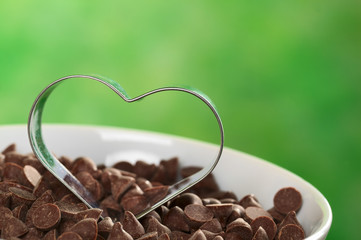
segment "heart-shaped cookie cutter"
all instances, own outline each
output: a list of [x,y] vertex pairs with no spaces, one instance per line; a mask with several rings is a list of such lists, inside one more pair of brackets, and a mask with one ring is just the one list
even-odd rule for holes
[[84,75],[71,75],[59,79],[51,83],[40,92],[32,106],[29,116],[28,123],[28,135],[30,143],[34,153],[44,166],[62,183],[90,208],[99,208],[99,204],[90,193],[68,169],[64,167],[56,157],[48,149],[43,139],[41,126],[42,122],[42,117],[44,106],[48,98],[54,89],[65,80],[76,78],[88,79],[97,81],[105,85],[111,89],[127,103],[134,102],[156,93],[167,91],[175,91],[184,92],[193,95],[207,105],[212,112],[217,121],[220,134],[219,150],[214,160],[201,170],[190,176],[181,180],[169,187],[168,194],[162,199],[153,205],[136,215],[138,219],[180,194],[200,181],[212,172],[221,157],[224,143],[224,131],[221,119],[216,109],[209,99],[203,94],[197,90],[177,87],[169,87],[159,88],[148,92],[133,98],[128,97],[125,91],[117,82],[110,79]]

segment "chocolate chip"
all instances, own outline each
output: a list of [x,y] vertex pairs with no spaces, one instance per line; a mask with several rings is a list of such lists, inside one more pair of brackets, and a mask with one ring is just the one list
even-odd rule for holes
[[0,191],[0,206],[1,206],[5,207],[10,208],[11,202],[11,198],[12,194],[8,192],[4,192]]
[[138,240],[157,240],[158,238],[158,233],[156,232],[150,232],[143,235],[143,236],[137,239]]
[[289,240],[287,239],[300,240],[305,238],[305,236],[303,230],[297,225],[293,224],[288,224],[281,228],[278,234],[278,239],[281,240]]
[[221,201],[215,198],[203,198],[202,201],[203,205],[214,204],[221,204]]
[[28,210],[28,207],[25,205],[20,205],[18,206],[12,210],[13,216],[21,220],[21,221],[25,222],[26,215]]
[[78,234],[74,232],[65,232],[59,236],[57,240],[83,240],[83,238]]
[[210,204],[206,206],[209,209],[213,212],[214,216],[215,217],[219,220],[223,228],[224,227],[225,227],[228,219],[233,209],[233,204],[226,203],[222,203],[220,204]]
[[251,227],[244,219],[240,218],[237,219],[227,225],[226,232],[226,238],[224,239],[237,239],[235,235],[237,235],[243,239],[247,240],[248,238],[249,240],[252,238],[253,234],[252,228]]
[[5,222],[9,219],[13,217],[13,213],[12,212],[9,208],[0,206],[0,230],[1,230]]
[[12,204],[11,204],[13,208],[20,205],[25,204],[23,205],[30,206],[36,199],[36,197],[31,193],[25,190],[18,188],[14,187],[10,187],[9,190],[12,194]]
[[302,197],[299,191],[292,187],[287,187],[279,190],[275,195],[273,200],[275,209],[279,212],[285,214],[286,214],[291,211],[293,211],[297,212],[300,208],[302,204]]
[[158,238],[158,240],[170,240],[170,236],[166,233],[161,234]]
[[27,182],[27,185],[30,185],[31,187],[35,187],[40,179],[41,177],[40,173],[33,167],[29,165],[25,165],[27,166],[24,166],[23,171],[25,178]]
[[77,212],[75,216],[76,221],[79,221],[88,218],[94,219],[94,220],[98,221],[101,215],[103,210],[102,210],[98,208],[92,208],[94,209],[89,209],[81,211],[82,212]]
[[140,188],[144,191],[146,189],[150,187],[152,187],[152,185],[150,181],[144,178],[139,177],[139,178],[136,179],[136,182]]
[[259,227],[261,227],[265,230],[267,234],[269,239],[273,239],[275,236],[277,231],[277,227],[275,223],[272,219],[271,217],[265,216],[260,216],[253,220],[250,225],[251,225],[253,232],[255,232],[257,231]]
[[163,221],[163,222],[170,230],[174,231],[178,230],[177,231],[189,232],[190,230],[189,226],[186,221],[184,212],[183,211],[180,207],[177,206],[170,209],[169,209],[168,213],[164,216]]
[[5,239],[7,239],[13,237],[19,237],[27,233],[28,231],[28,227],[20,220],[14,217],[11,217],[4,222],[1,233],[1,237]]
[[212,220],[212,219],[214,215],[212,211],[208,208],[202,205],[196,204],[190,204],[185,207],[184,212],[187,220],[190,226],[194,228],[198,228],[199,227],[206,222]]
[[129,197],[125,199],[122,199],[121,204],[121,205],[125,211],[130,211],[135,214],[137,214],[139,213],[148,207],[149,207],[149,203],[146,198],[145,196],[132,196],[134,197]]
[[118,170],[123,170],[129,172],[134,172],[134,166],[130,163],[126,161],[120,161],[116,163],[113,166],[113,168],[120,169]]
[[5,154],[9,152],[13,152],[16,151],[16,145],[17,144],[13,143],[9,145],[2,151],[2,154]]
[[95,199],[97,201],[98,201],[103,198],[104,193],[103,186],[95,179],[93,177],[90,173],[86,172],[83,171],[76,174],[76,177],[80,182],[92,195]]
[[167,195],[169,187],[167,186],[162,185],[160,186],[159,186],[148,188],[144,190],[144,194],[146,197],[150,205],[153,205],[162,199]]
[[254,195],[255,194],[251,194],[244,196],[239,202],[239,204],[244,208],[251,207],[249,206],[256,207],[262,208],[262,207],[258,200]]
[[78,234],[84,240],[95,240],[97,236],[98,230],[98,228],[97,221],[93,219],[89,218],[85,219],[84,219],[78,222],[69,229],[72,232],[74,232]]
[[57,205],[51,203],[47,203],[40,206],[33,212],[32,217],[32,221],[35,227],[43,231],[48,231],[56,227],[59,223],[61,219],[61,214],[60,210]]
[[23,175],[23,167],[18,164],[11,162],[6,162],[4,165],[4,176],[3,174],[4,181],[13,181],[17,183],[22,183]]
[[106,217],[98,223],[98,233],[104,236],[105,238],[108,237],[108,236],[112,229],[114,224],[110,217]]
[[246,221],[251,222],[258,217],[262,216],[266,216],[271,217],[271,216],[267,211],[262,208],[256,207],[250,206],[252,207],[247,207],[245,210],[245,217]]
[[136,218],[133,213],[132,213],[129,211],[125,211],[124,216],[122,223],[124,230],[130,234],[135,240],[145,234],[145,230],[144,228]]
[[168,206],[170,208],[177,206],[183,209],[188,205],[193,204],[203,205],[203,203],[200,197],[197,195],[193,193],[184,193],[171,200]]
[[190,234],[179,231],[172,231],[171,234],[169,234],[171,240],[188,240],[191,236]]
[[107,239],[108,240],[119,240],[117,239],[126,240],[133,240],[132,236],[124,230],[122,224],[120,222],[116,222],[113,227],[112,230],[109,235]]
[[4,162],[7,163],[13,163],[21,165],[23,164],[23,160],[26,156],[23,155],[13,151],[9,151],[11,152],[4,153],[5,157]]
[[45,176],[42,176],[37,183],[38,184],[34,187],[33,192],[33,194],[37,197],[39,197],[46,191],[51,189],[51,187],[49,183],[44,177]]
[[110,175],[111,188],[111,192],[113,197],[116,201],[119,201],[122,195],[135,183],[135,179],[131,177],[122,176],[114,175]]
[[44,235],[45,236],[41,239],[44,240],[56,240],[57,233],[56,229],[53,229],[49,231]]
[[71,172],[74,174],[76,174],[83,171],[91,173],[92,172],[97,170],[97,168],[95,164],[90,158],[84,157],[79,157],[74,160],[71,167]]
[[268,210],[267,211],[272,217],[276,224],[280,223],[284,218],[285,216],[284,214],[280,213],[273,207]]
[[202,230],[198,229],[200,230],[198,230],[192,234],[190,238],[188,239],[191,240],[207,240],[207,239],[205,235]]
[[43,237],[44,236],[44,232],[41,231],[35,228],[29,228],[29,231],[20,239],[31,240],[41,240]]
[[33,208],[35,208],[47,203],[54,203],[55,201],[54,196],[53,198],[52,191],[50,190],[45,191],[39,198],[37,198],[31,206]]
[[269,240],[268,236],[265,230],[260,226],[256,232],[255,233],[252,239],[253,240]]
[[143,161],[137,161],[135,165],[134,166],[134,172],[138,177],[142,177],[147,179],[151,179],[155,172],[157,167],[156,168],[155,164],[149,164]]
[[200,226],[200,229],[205,230],[216,233],[220,233],[223,229],[221,225],[221,224],[217,218],[213,218],[213,219],[209,221],[204,223],[204,224]]
[[171,230],[166,226],[160,223],[156,218],[152,217],[151,217],[148,222],[148,226],[146,230],[147,233],[152,232],[157,232],[159,236],[160,235],[164,233],[170,234],[171,232]]
[[288,224],[294,224],[298,226],[303,230],[302,226],[301,225],[297,219],[295,211],[290,211],[284,218],[282,222],[278,225],[278,229],[280,229],[284,226]]

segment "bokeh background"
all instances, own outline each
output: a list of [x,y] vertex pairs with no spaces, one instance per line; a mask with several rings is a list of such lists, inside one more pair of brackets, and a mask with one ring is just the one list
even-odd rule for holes
[[[0,124],[11,124],[26,123],[31,105],[38,93],[48,84],[61,77],[72,74],[99,74],[117,80],[132,97],[152,89],[165,86],[182,85],[192,86],[201,90],[211,97],[222,117],[225,128],[225,145],[260,157],[290,170],[307,180],[322,192],[329,201],[333,210],[334,218],[328,239],[359,239],[361,188],[360,162],[361,158],[361,2],[357,0],[271,1],[174,1],[170,0],[144,1],[90,1],[0,0]],[[144,104],[122,105],[118,97],[99,83],[79,80],[70,82],[59,88],[49,102],[45,118],[47,122],[62,123],[77,123],[131,127],[182,135],[216,142],[217,136],[213,119],[185,96],[154,97]]]

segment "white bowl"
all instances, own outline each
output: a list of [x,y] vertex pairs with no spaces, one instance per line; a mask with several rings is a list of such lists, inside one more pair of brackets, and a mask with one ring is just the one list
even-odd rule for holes
[[[122,159],[133,161],[140,159],[151,162],[155,162],[178,155],[181,165],[204,165],[203,159],[211,158],[218,150],[218,146],[194,140],[164,134],[135,130],[109,127],[70,125],[45,125],[42,130],[49,149],[57,155],[65,155],[71,157],[88,156],[98,163],[102,162],[109,165]],[[261,159],[226,147],[218,164],[213,173],[222,190],[233,191],[239,198],[251,193],[255,194],[258,199],[265,209],[271,208],[273,204],[273,196],[281,187],[292,186],[298,189],[303,197],[303,205],[297,215],[298,219],[304,228],[308,240],[325,239],[332,223],[332,213],[329,203],[319,191],[309,183],[289,171]],[[27,135],[26,125],[0,126],[0,149],[4,148],[11,143],[16,143],[20,152],[26,153],[31,151]]]

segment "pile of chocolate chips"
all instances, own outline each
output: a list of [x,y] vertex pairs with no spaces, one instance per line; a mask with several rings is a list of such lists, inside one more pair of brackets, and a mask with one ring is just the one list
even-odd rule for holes
[[239,200],[233,192],[220,190],[213,176],[210,175],[189,190],[138,220],[134,216],[165,196],[168,191],[168,186],[177,181],[181,177],[186,177],[200,170],[198,166],[179,169],[178,158],[161,161],[159,165],[138,161],[134,165],[122,160],[111,167],[97,166],[88,158],[82,157],[72,160],[66,157],[59,157],[61,161],[97,199],[101,204],[101,209],[88,209],[86,205],[80,201],[51,174],[42,165],[33,154],[21,154],[16,151],[16,147],[13,143],[0,153],[0,236],[4,239],[36,239],[53,240],[57,239],[98,240],[104,239],[139,240],[237,240],[305,239],[304,230],[297,220],[296,213],[302,205],[302,196],[294,187],[282,188],[274,195],[274,208],[265,210],[254,195],[250,194]]

